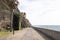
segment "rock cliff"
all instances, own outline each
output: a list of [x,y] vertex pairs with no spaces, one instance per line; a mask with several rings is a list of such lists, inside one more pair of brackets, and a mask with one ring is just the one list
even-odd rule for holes
[[[7,27],[8,25],[10,28],[11,22],[11,10],[10,5],[12,4],[10,4],[12,0],[0,0],[0,29],[3,29]],[[14,9],[14,15],[20,16],[19,17],[19,23],[17,23],[21,26],[18,27],[20,28],[23,27],[21,28],[26,27],[30,27],[31,25],[29,21],[26,17],[26,13],[24,12],[20,12],[18,8],[16,9]]]

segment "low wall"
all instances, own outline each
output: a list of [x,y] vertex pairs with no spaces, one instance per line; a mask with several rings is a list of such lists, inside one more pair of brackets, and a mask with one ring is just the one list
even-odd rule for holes
[[45,28],[40,28],[34,27],[34,29],[39,31],[40,32],[44,33],[44,34],[49,36],[55,40],[60,40],[60,32],[52,30],[44,29]]

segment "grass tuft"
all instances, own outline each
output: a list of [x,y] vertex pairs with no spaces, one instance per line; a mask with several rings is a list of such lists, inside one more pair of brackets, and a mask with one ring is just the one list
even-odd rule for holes
[[12,32],[6,31],[0,31],[0,37],[2,37],[6,36]]

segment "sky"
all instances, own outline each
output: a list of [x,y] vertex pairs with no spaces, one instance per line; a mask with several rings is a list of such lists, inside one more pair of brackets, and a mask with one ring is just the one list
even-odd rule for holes
[[60,0],[18,0],[20,4],[19,5],[18,7],[21,12],[26,12],[26,18],[29,20],[32,25],[60,25]]

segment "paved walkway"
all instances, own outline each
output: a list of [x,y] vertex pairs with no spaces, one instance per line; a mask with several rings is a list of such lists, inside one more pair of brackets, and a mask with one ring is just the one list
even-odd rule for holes
[[10,37],[5,38],[5,40],[47,40],[45,39],[33,29],[31,28],[26,28],[17,32],[13,35],[8,36]]

